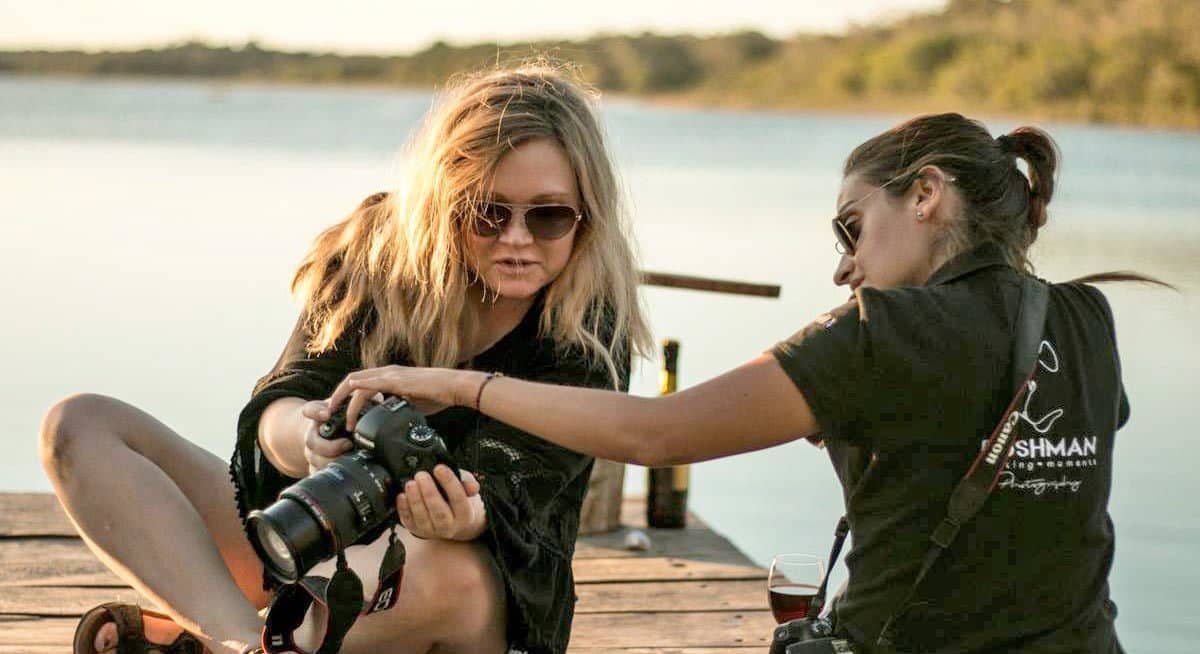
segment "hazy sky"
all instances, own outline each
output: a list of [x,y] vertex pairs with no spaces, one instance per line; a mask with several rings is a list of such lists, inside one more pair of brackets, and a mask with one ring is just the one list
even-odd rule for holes
[[639,31],[709,33],[751,28],[779,37],[802,31],[840,31],[852,23],[943,6],[945,0],[855,0],[836,2],[821,0],[735,0],[731,2],[624,0],[602,0],[598,2],[487,2],[455,0],[347,0],[340,2],[265,0],[205,0],[189,3],[157,0],[0,0],[0,49],[39,48],[127,48],[195,38],[220,43],[241,43],[254,38],[266,45],[294,49],[315,49],[351,52],[400,52],[416,50],[438,39],[459,43],[493,40],[507,41],[546,37],[578,37],[605,31],[625,33]]

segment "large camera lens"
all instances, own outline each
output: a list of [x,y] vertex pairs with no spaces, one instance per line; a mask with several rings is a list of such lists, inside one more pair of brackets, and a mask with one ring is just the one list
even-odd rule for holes
[[287,543],[274,529],[267,521],[258,521],[255,526],[255,533],[264,553],[273,568],[287,577],[298,577],[296,563]]
[[277,578],[292,583],[302,577],[304,572],[326,557],[324,553],[331,550],[329,530],[321,524],[327,519],[322,511],[301,488],[291,487],[274,503],[263,510],[251,512],[248,518],[249,531],[252,544],[269,572]]
[[277,501],[265,509],[251,512],[248,521],[252,544],[270,573],[284,582],[296,582],[314,565],[333,556],[339,551],[355,543],[365,534],[378,526],[392,514],[395,496],[390,477],[384,468],[371,460],[368,453],[359,451],[336,459],[325,468],[284,490]]

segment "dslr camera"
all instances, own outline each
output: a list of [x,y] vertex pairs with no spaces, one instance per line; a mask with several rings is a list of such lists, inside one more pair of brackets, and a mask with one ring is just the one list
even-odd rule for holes
[[854,654],[853,644],[848,640],[835,637],[832,625],[828,620],[821,618],[805,618],[790,621],[777,626],[774,630],[769,650],[770,654]]
[[334,460],[329,465],[283,490],[273,505],[249,513],[247,524],[251,542],[270,574],[287,584],[297,582],[316,564],[332,557],[395,517],[395,500],[404,485],[420,471],[431,472],[438,463],[447,464],[457,475],[459,471],[450,456],[444,441],[426,422],[424,415],[402,398],[388,396],[381,402],[367,407],[358,419],[353,433],[346,431],[345,406],[318,427],[319,436],[328,440],[348,437],[354,444],[354,449]]

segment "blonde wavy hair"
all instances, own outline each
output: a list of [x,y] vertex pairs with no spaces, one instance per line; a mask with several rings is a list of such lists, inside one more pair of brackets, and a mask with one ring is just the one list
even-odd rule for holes
[[408,178],[398,191],[372,196],[341,222],[320,233],[293,277],[292,294],[304,303],[309,352],[331,350],[341,335],[353,326],[361,329],[361,357],[365,367],[387,365],[398,352],[416,366],[454,367],[465,359],[464,347],[477,325],[480,300],[467,292],[480,281],[469,265],[466,244],[471,205],[487,193],[501,157],[531,139],[551,137],[562,146],[575,172],[584,218],[577,230],[572,253],[563,271],[545,288],[538,335],[552,338],[562,351],[579,348],[593,365],[603,364],[616,387],[626,356],[648,354],[652,345],[637,294],[639,279],[620,191],[586,88],[556,67],[542,63],[472,74],[451,85],[440,97],[406,150]]

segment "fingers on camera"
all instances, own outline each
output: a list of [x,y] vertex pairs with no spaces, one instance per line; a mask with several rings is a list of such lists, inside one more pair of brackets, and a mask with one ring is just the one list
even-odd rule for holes
[[469,508],[466,489],[448,466],[440,464],[434,468],[434,474],[445,493],[445,499],[449,504],[450,513],[454,516],[465,515]]
[[454,517],[453,513],[438,489],[434,479],[426,473],[417,473],[422,496],[434,527],[438,534],[442,536],[449,536],[454,527]]
[[413,524],[417,532],[424,536],[433,535],[432,523],[419,483],[415,481],[410,481],[406,486],[406,493],[409,499],[408,505],[412,514]]
[[478,495],[481,490],[481,486],[478,480],[474,474],[466,470],[461,471],[462,484],[465,495],[469,497]]
[[327,409],[327,403],[319,400],[313,400],[305,403],[301,408],[302,415],[313,420],[320,420]]
[[346,406],[347,429],[352,431],[355,426],[358,419],[368,405],[373,403],[377,404],[382,402],[385,396],[379,392],[366,389],[358,389],[350,392],[349,400]]

